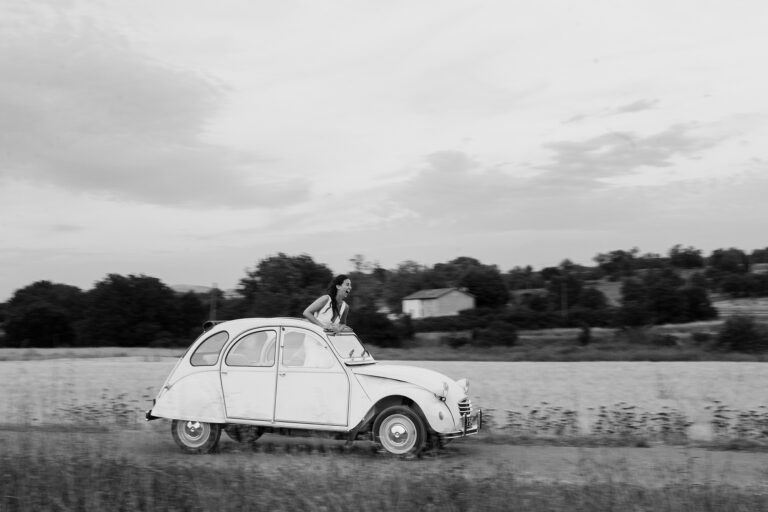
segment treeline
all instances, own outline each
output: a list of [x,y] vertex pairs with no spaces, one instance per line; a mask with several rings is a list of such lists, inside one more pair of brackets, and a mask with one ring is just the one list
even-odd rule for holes
[[[712,292],[738,297],[768,296],[768,274],[753,271],[768,262],[768,248],[747,253],[736,248],[719,249],[706,256],[698,249],[676,245],[665,255],[641,254],[638,249],[618,250],[595,256],[593,266],[577,265],[565,259],[560,265],[536,270],[529,266],[514,268],[506,272],[470,257],[461,257],[429,267],[409,260],[387,270],[357,254],[350,261],[353,270],[348,273],[353,283],[351,325],[367,342],[382,346],[397,346],[418,331],[472,331],[471,342],[482,345],[514,343],[518,328],[625,326],[688,322],[715,318],[717,314],[709,299]],[[208,293],[177,293],[154,276],[110,274],[86,291],[70,285],[40,281],[16,291],[9,301],[0,305],[0,346],[185,346],[200,333],[200,325],[207,319],[223,320],[244,317],[300,316],[303,309],[325,290],[333,275],[330,269],[307,255],[291,256],[282,253],[260,260],[239,282],[233,295],[214,288]],[[476,296],[476,308],[456,316],[415,320],[400,315],[402,298],[420,289],[459,287]],[[610,301],[599,288],[606,280],[621,283],[618,303]]]

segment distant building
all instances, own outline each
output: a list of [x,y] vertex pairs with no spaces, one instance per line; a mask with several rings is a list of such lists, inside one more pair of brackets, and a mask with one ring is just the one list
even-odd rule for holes
[[461,289],[455,288],[441,288],[437,289],[421,290],[405,297],[402,300],[402,309],[404,314],[408,314],[414,319],[419,318],[456,315],[462,310],[471,309],[475,308],[475,297],[471,294]]

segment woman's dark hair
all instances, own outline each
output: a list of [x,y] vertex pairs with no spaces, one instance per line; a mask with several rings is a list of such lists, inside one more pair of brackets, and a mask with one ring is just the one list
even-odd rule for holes
[[338,291],[336,287],[342,285],[344,281],[348,279],[348,275],[343,274],[338,275],[332,280],[327,289],[326,292],[331,298],[332,313],[332,319],[335,319],[339,314],[339,306],[337,303],[336,296]]

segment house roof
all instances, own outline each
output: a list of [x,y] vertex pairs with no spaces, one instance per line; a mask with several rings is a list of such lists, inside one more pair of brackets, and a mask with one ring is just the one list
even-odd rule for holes
[[437,289],[431,289],[421,290],[413,293],[403,298],[403,300],[419,300],[436,299],[453,291],[457,291],[466,295],[472,296],[472,294],[456,288],[441,288]]

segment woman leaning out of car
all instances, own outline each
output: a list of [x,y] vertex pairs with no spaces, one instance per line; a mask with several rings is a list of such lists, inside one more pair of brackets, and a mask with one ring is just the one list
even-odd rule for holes
[[330,330],[338,333],[347,330],[351,330],[346,324],[347,315],[349,308],[344,299],[348,296],[351,291],[351,281],[346,275],[342,274],[335,277],[330,284],[325,294],[318,298],[304,310],[303,315],[306,319],[327,330]]

